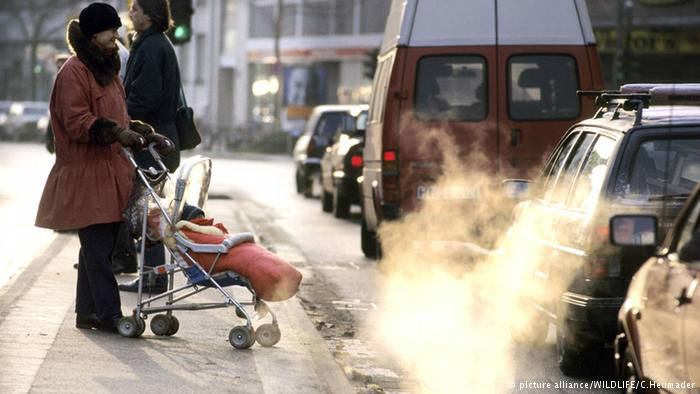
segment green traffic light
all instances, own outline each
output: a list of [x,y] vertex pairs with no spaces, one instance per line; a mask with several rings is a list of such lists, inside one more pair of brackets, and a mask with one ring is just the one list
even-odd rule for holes
[[190,36],[190,32],[189,29],[185,26],[180,25],[175,28],[174,32],[174,36],[176,40],[186,40]]

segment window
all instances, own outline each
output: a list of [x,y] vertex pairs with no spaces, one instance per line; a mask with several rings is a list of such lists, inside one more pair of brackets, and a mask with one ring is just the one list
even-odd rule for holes
[[196,34],[195,37],[196,59],[195,76],[195,83],[200,84],[204,84],[204,78],[207,73],[206,68],[207,63],[205,54],[206,52],[206,45],[208,41],[205,36],[205,34]]
[[423,58],[418,63],[414,101],[415,115],[417,119],[429,121],[435,120],[444,121],[476,121],[486,118],[487,109],[485,60],[478,56],[432,56]]
[[608,169],[609,164],[615,145],[615,141],[606,137],[600,136],[595,143],[591,152],[585,162],[583,168],[577,178],[576,183],[572,192],[573,194],[570,203],[571,207],[578,208],[584,211],[588,212],[592,211],[596,203]]
[[361,0],[360,29],[360,33],[383,33],[385,29],[386,23],[390,8],[391,0]]
[[615,188],[615,197],[625,200],[648,202],[651,197],[658,197],[666,195],[685,195],[690,194],[700,179],[700,139],[655,139],[645,141],[639,145],[633,157],[632,164],[628,169],[621,172]]
[[282,37],[287,37],[296,35],[296,31],[295,27],[296,25],[295,20],[296,22],[297,4],[284,4],[282,8],[281,34]]
[[687,218],[687,220],[683,227],[680,238],[677,245],[684,246],[691,239],[693,232],[697,229],[696,224],[698,220],[698,216],[700,213],[700,204],[696,200],[696,204],[693,208],[690,214]]
[[368,118],[368,111],[362,111],[358,116],[356,122],[356,129],[359,130],[364,130],[366,129],[366,125]]
[[510,118],[515,120],[568,119],[573,119],[579,116],[580,112],[579,100],[576,94],[579,84],[576,63],[573,57],[562,55],[538,55],[534,56],[512,56],[508,62],[508,109]]
[[305,0],[303,4],[303,12],[302,35],[309,36],[328,35],[330,31],[330,3],[327,1],[309,0]]
[[222,48],[224,52],[231,53],[235,52],[237,41],[236,16],[236,5],[234,1],[225,1],[222,6],[225,16],[222,22],[222,31],[223,33]]
[[354,8],[354,0],[336,0],[335,5],[335,10],[334,14],[335,18],[335,34],[353,34]]
[[377,71],[375,75],[375,80],[373,84],[373,89],[375,89],[376,93],[372,94],[370,106],[370,119],[368,123],[382,122],[384,118],[385,103],[386,103],[388,91],[388,86],[394,59],[394,55],[392,55],[379,61],[377,67]]
[[568,158],[558,177],[552,193],[549,197],[550,200],[556,203],[563,203],[567,200],[569,192],[582,162],[595,136],[593,133],[584,133],[575,146]]
[[555,153],[550,160],[542,175],[545,179],[544,185],[545,191],[544,199],[549,199],[553,193],[553,189],[556,183],[556,180],[559,173],[565,162],[566,158],[573,147],[580,134],[578,132],[570,134],[564,142],[560,144]]
[[273,26],[274,20],[274,9],[272,5],[251,5],[250,9],[251,11],[249,34],[251,38],[272,38],[274,35],[274,30]]
[[343,130],[349,123],[353,121],[353,118],[348,114],[340,112],[335,112],[333,113],[329,113],[323,114],[314,131],[313,138],[316,146],[322,146],[324,147],[329,145],[331,140],[336,133]]

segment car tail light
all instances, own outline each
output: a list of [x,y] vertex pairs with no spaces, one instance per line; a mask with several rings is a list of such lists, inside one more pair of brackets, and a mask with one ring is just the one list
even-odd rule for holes
[[620,276],[621,266],[619,254],[615,254],[609,243],[610,235],[608,224],[594,226],[590,239],[591,249],[584,265],[584,277],[588,279],[606,279],[612,277],[616,277]]
[[593,229],[593,232],[591,236],[591,244],[594,245],[605,244],[609,243],[610,236],[609,225],[607,224],[595,226]]
[[607,257],[603,256],[593,257],[588,259],[584,268],[584,274],[586,278],[591,279],[603,279],[609,276],[608,266],[608,262]]
[[383,202],[386,203],[393,204],[398,202],[400,198],[399,191],[399,170],[398,155],[396,150],[384,150],[382,157],[382,176]]
[[356,167],[362,167],[363,161],[363,157],[358,155],[353,155],[351,158],[351,166]]
[[307,156],[310,157],[315,157],[316,149],[317,148],[313,138],[311,138],[308,144],[307,149]]
[[382,158],[383,158],[382,165],[382,174],[386,176],[389,175],[393,176],[397,176],[399,171],[398,166],[398,159],[396,150],[384,150]]

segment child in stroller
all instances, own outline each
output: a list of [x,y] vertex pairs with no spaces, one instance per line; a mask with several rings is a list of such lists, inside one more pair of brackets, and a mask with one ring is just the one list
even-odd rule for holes
[[[124,151],[134,167],[136,180],[125,215],[128,227],[140,241],[139,274],[151,281],[157,275],[168,275],[168,291],[145,299],[140,280],[136,306],[132,314],[120,319],[117,329],[124,337],[139,337],[145,332],[145,318],[154,313],[150,326],[155,335],[175,335],[180,325],[172,311],[234,307],[237,316],[245,320],[247,324],[234,327],[229,332],[229,343],[237,349],[249,348],[255,341],[264,346],[273,346],[282,338],[275,316],[264,301],[280,301],[291,297],[296,293],[302,277],[294,267],[255,243],[253,233],[230,234],[223,225],[204,217],[203,207],[207,196],[211,173],[211,159],[199,156],[194,157],[183,163],[176,174],[175,183],[167,183],[168,172],[154,146],[149,146],[148,150],[161,170],[139,168],[129,150]],[[150,269],[144,266],[143,254],[147,242],[162,240],[171,257],[169,263]],[[216,289],[224,298],[224,302],[183,304],[179,302],[208,289]],[[226,290],[227,286],[242,286],[251,293],[251,302],[238,301]],[[258,320],[271,314],[272,322],[253,328],[251,315],[244,306],[252,306]],[[181,271],[187,279],[186,284],[175,288],[174,275]],[[153,305],[154,301],[167,298],[165,305]]]

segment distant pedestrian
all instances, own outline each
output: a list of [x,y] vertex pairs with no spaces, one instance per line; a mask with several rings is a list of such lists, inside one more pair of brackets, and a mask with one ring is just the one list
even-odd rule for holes
[[110,259],[128,196],[131,190],[133,169],[122,151],[121,145],[138,151],[147,141],[154,141],[164,148],[168,146],[167,140],[154,134],[149,126],[141,122],[130,121],[124,99],[123,87],[118,77],[120,63],[115,42],[118,37],[117,29],[121,22],[115,9],[106,3],[92,3],[82,10],[78,20],[70,20],[67,29],[67,38],[72,54],[60,70],[54,83],[50,100],[51,121],[54,132],[56,160],[46,182],[39,206],[35,224],[40,227],[58,230],[77,230],[80,244],[76,297],[76,328],[94,328],[115,331],[122,314],[117,283],[110,268]]
[[[168,0],[134,0],[129,11],[129,16],[136,34],[131,45],[124,83],[128,112],[131,117],[152,125],[158,133],[163,134],[175,143],[176,149],[169,155],[163,158],[170,172],[174,172],[180,164],[179,144],[175,124],[175,117],[179,101],[179,93],[181,85],[179,69],[175,52],[165,33],[172,25]],[[152,267],[165,264],[165,251],[162,242],[147,248],[145,254],[145,266]],[[160,293],[166,290],[166,277],[158,277],[154,283],[144,284],[144,291],[152,293]],[[159,167],[149,155],[145,153],[135,157],[141,167]],[[138,279],[119,286],[120,290],[134,292],[138,291]]]

